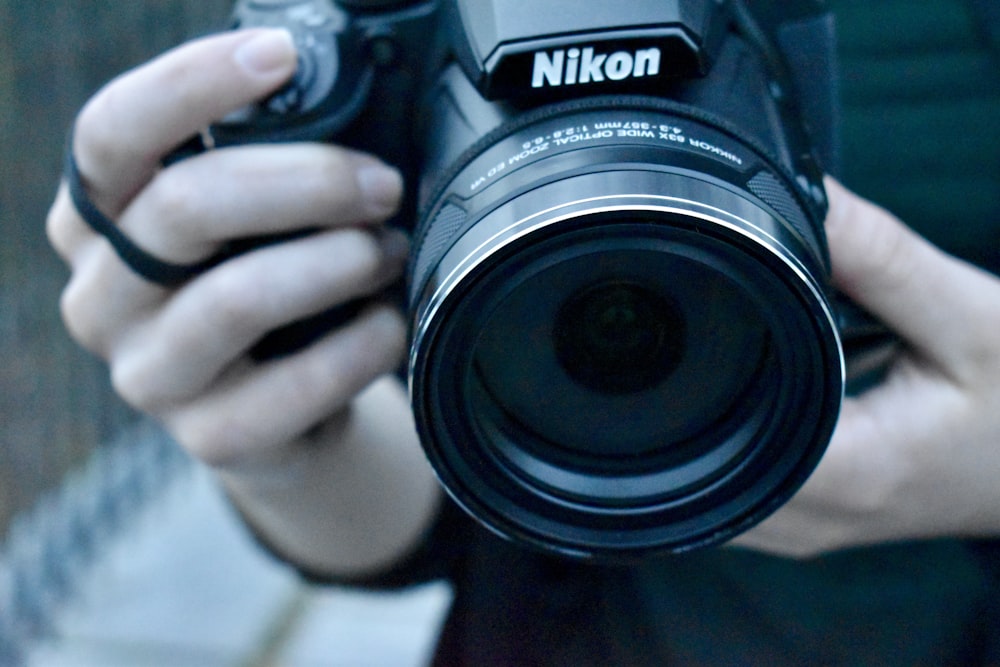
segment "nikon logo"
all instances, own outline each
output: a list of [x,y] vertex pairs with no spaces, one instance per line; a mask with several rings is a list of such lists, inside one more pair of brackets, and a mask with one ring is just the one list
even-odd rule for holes
[[606,80],[620,81],[630,78],[659,75],[661,54],[659,48],[640,49],[633,52],[619,51],[610,54],[596,53],[594,47],[585,47],[555,50],[551,54],[541,51],[534,53],[534,64],[532,78],[532,87],[572,85],[602,82]]

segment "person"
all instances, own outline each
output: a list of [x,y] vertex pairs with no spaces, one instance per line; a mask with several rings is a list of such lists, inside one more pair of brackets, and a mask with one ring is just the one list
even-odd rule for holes
[[522,549],[483,530],[446,500],[420,450],[403,385],[392,373],[403,360],[406,324],[394,305],[374,302],[352,320],[295,354],[256,364],[246,353],[267,330],[356,297],[373,296],[400,277],[408,250],[406,238],[383,224],[398,207],[404,185],[398,172],[372,156],[332,144],[249,145],[212,151],[162,168],[163,155],[206,125],[282,86],[297,66],[293,45],[283,31],[253,30],[207,37],[188,43],[112,81],[89,101],[76,120],[72,149],[91,201],[150,254],[183,264],[209,258],[228,239],[318,226],[318,233],[240,254],[172,289],[153,284],[127,268],[106,240],[85,225],[63,182],[46,221],[50,242],[73,270],[60,304],[67,327],[82,345],[108,361],[115,389],[131,404],[157,418],[190,453],[213,468],[258,539],[312,579],[385,588],[444,576],[454,584],[456,597],[437,652],[437,664],[970,664],[997,660],[999,560],[991,543],[1000,531],[1000,279],[939,249],[887,212],[828,178],[830,209],[826,224],[835,286],[886,323],[905,344],[882,383],[845,403],[831,445],[817,470],[790,502],[729,546],[645,561],[627,567],[584,564]]

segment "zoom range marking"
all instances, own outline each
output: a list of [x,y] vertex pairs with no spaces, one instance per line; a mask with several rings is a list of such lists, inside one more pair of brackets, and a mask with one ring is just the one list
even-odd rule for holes
[[607,142],[638,141],[651,145],[666,146],[709,156],[740,169],[745,163],[745,158],[720,146],[717,139],[707,136],[705,130],[691,127],[687,131],[678,123],[670,124],[629,116],[622,120],[613,120],[607,116],[592,123],[566,126],[528,138],[500,160],[489,163],[479,175],[469,183],[468,192],[476,192],[512,169],[523,166],[544,155],[568,149]]
[[549,53],[541,51],[535,53],[532,77],[532,88],[541,88],[548,85],[553,87],[602,82],[608,79],[616,81],[647,76],[657,76],[660,72],[661,50],[655,47],[630,51],[617,51],[611,54],[595,53],[594,47],[560,49]]

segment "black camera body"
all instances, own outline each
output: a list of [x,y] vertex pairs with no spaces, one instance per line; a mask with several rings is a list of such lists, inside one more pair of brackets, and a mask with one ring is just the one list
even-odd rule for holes
[[819,0],[629,0],[409,0],[243,0],[235,10],[235,27],[282,26],[291,32],[301,55],[296,79],[273,97],[212,127],[216,145],[266,141],[326,140],[373,151],[419,183],[398,222],[413,234],[413,251],[405,289],[411,326],[408,372],[414,415],[426,453],[446,489],[461,506],[495,532],[528,544],[578,557],[618,560],[721,543],[760,521],[792,496],[818,463],[835,425],[844,388],[844,358],[828,275],[821,162],[828,171],[836,161],[835,72],[832,19]]

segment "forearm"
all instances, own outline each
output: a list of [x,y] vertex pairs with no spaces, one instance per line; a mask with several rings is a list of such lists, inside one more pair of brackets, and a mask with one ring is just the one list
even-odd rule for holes
[[244,472],[221,473],[225,488],[255,531],[278,552],[309,571],[343,577],[360,576],[389,567],[416,547],[436,516],[442,493],[419,445],[403,386],[396,379],[382,378],[362,393],[342,417],[332,421],[308,443],[300,443],[288,462],[277,464],[264,474]]

